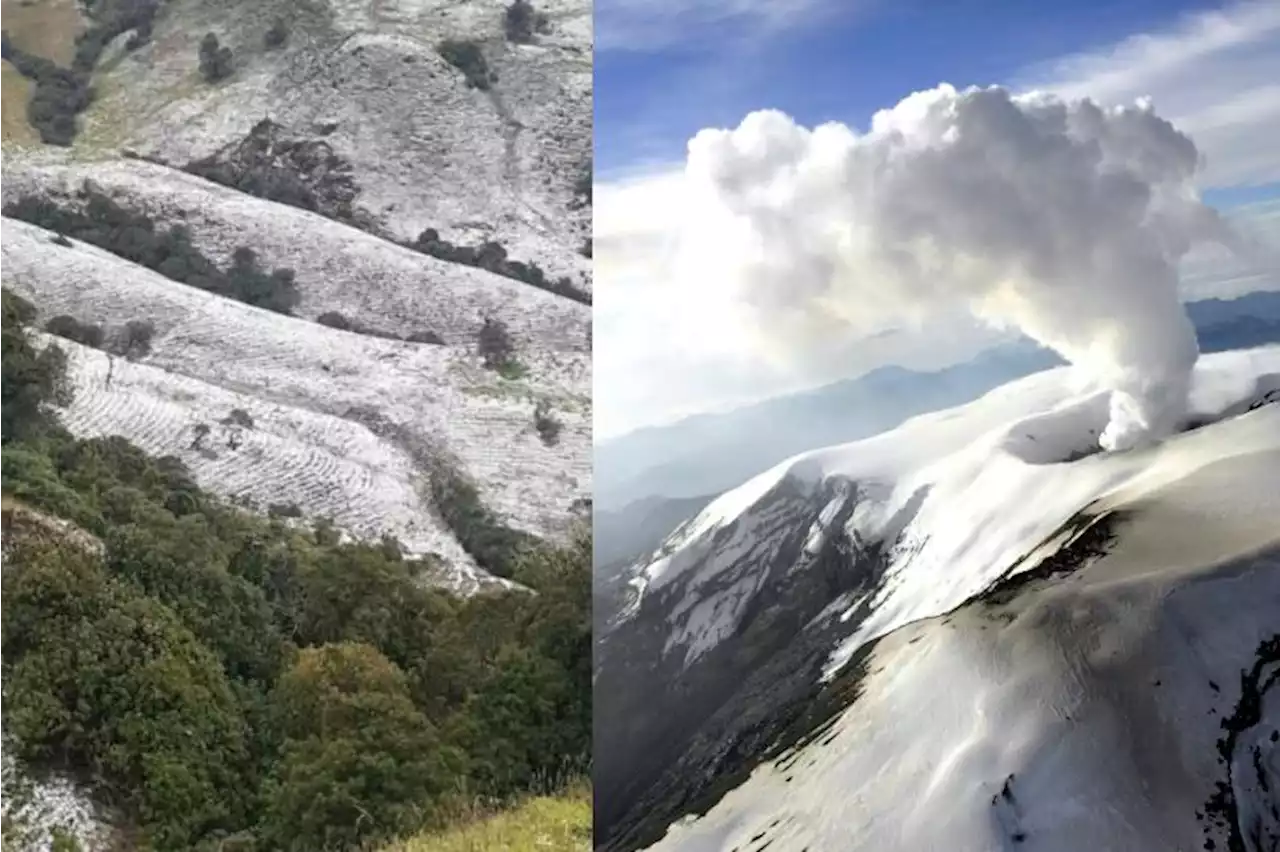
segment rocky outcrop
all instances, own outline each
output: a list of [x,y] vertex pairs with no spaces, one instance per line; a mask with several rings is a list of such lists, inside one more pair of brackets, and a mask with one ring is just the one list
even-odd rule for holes
[[[302,208],[374,232],[378,226],[374,217],[356,206],[360,190],[352,175],[351,164],[336,154],[331,146],[321,138],[294,132],[267,117],[256,123],[243,139],[230,143],[207,157],[191,161],[182,167],[185,171],[254,196]],[[319,136],[331,131],[335,125],[323,123],[314,129]]]

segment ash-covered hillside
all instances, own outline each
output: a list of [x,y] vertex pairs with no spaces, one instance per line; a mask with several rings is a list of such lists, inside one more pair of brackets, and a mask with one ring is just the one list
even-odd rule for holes
[[526,536],[562,541],[590,502],[591,9],[588,3],[287,2],[206,4],[192,0],[102,0],[78,6],[57,0],[35,9],[5,0],[3,284],[38,310],[37,324],[68,350],[75,399],[63,420],[79,436],[122,435],[152,454],[180,457],[203,487],[281,517],[326,518],[355,538],[392,534],[412,553],[438,555],[450,584],[467,590],[505,573],[503,547]]

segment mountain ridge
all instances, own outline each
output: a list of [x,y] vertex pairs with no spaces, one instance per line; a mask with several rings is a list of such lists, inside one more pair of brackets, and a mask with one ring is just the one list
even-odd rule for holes
[[[1019,379],[963,407],[915,418],[890,433],[794,458],[721,496],[630,571],[632,597],[597,640],[599,836],[605,849],[705,850],[771,841],[785,848],[825,848],[851,816],[826,812],[824,803],[845,801],[828,790],[803,799],[803,792],[836,776],[811,774],[811,762],[859,761],[856,781],[884,777],[862,792],[881,816],[912,800],[890,778],[923,773],[928,765],[902,755],[921,755],[901,742],[890,750],[858,751],[858,735],[834,750],[821,726],[856,717],[864,736],[917,735],[920,729],[884,724],[878,698],[858,697],[874,683],[880,695],[928,649],[950,647],[951,622],[976,608],[1028,612],[1036,600],[1085,594],[1074,579],[1106,561],[1090,600],[1123,583],[1138,589],[1184,586],[1187,605],[1230,582],[1232,559],[1247,567],[1254,596],[1233,651],[1215,664],[1216,683],[1233,682],[1232,665],[1253,653],[1280,594],[1260,555],[1280,544],[1264,519],[1280,497],[1267,483],[1280,459],[1276,426],[1280,347],[1204,356],[1192,402],[1205,422],[1147,452],[1080,454],[1106,422],[1106,395],[1068,389],[1063,368]],[[955,773],[956,797],[945,818],[959,820],[951,848],[983,850],[1024,832],[1017,813],[987,823],[971,790],[985,778],[999,803],[1000,776]],[[1176,835],[1161,828],[1136,847],[1110,821],[1094,839],[1099,849],[1163,849],[1189,843],[1190,807],[1178,816]],[[985,685],[980,674],[995,665],[964,653],[957,662],[977,667],[954,712],[963,715],[968,695],[1006,687],[999,677]],[[1208,800],[1213,772],[1199,752],[1195,780],[1187,777],[1175,800]],[[1212,746],[1199,714],[1167,721],[1169,736]],[[1143,821],[1164,806],[1139,798],[1125,799],[1126,814]],[[1216,641],[1206,609],[1197,619],[1196,645]],[[1044,814],[1033,848],[1056,849],[1043,828],[1066,816]],[[924,849],[945,841],[924,822],[913,843]],[[914,686],[916,707],[938,700],[926,678]],[[949,728],[937,749],[961,749],[964,729]],[[1232,481],[1240,482],[1235,515],[1213,509],[1232,492]],[[1035,712],[1010,703],[1008,725],[1024,724]],[[1052,695],[1066,686],[1047,683],[1032,693],[1016,692],[1018,673],[1009,696]],[[1097,768],[1075,767],[1066,783],[1087,785]],[[980,640],[989,616],[975,617],[963,634]],[[887,838],[871,831],[857,848],[882,849]],[[1258,802],[1256,787],[1238,794],[1239,801]],[[1204,497],[1186,484],[1205,482]],[[882,659],[893,648],[899,662]]]
[[[667,426],[647,428],[597,444],[597,505],[612,511],[644,496],[686,497],[721,492],[749,478],[755,472],[805,449],[863,437],[894,427],[909,416],[964,403],[1008,381],[1064,363],[1053,353],[1025,341],[985,351],[969,362],[933,372],[918,372],[895,366],[879,368],[858,378],[839,381],[814,390],[781,396],[726,413],[696,415]],[[1280,291],[1259,291],[1234,299],[1209,299],[1188,303],[1187,308],[1206,353],[1256,346],[1280,341]]]

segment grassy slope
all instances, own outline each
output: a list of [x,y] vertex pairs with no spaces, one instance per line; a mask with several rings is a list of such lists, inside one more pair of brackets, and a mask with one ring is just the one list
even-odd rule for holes
[[[3,0],[2,8],[3,26],[16,45],[29,52],[48,58],[65,66],[69,65],[75,53],[75,37],[83,28],[83,19],[74,0],[43,0],[39,4],[13,0]],[[32,85],[7,62],[2,62],[2,68],[3,142],[22,146],[39,145],[39,137],[27,122],[26,111]]]
[[386,847],[382,852],[519,852],[545,850],[560,852],[586,852],[590,851],[592,816],[590,787],[582,786],[557,795],[533,798],[510,810],[480,819],[440,834],[424,834]]

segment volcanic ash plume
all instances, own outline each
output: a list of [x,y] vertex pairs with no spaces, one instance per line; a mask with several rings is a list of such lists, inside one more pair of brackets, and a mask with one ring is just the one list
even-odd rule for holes
[[718,225],[717,238],[692,241],[717,255],[702,262],[729,272],[763,327],[797,343],[800,337],[839,323],[866,331],[962,305],[993,326],[1013,327],[1055,350],[1112,391],[1111,419],[1100,441],[1107,450],[1128,448],[1170,433],[1185,414],[1191,369],[1198,355],[1197,338],[1177,295],[1177,262],[1197,242],[1227,242],[1230,238],[1217,214],[1201,202],[1191,182],[1200,161],[1196,146],[1144,103],[1116,109],[1039,94],[1015,96],[1000,88],[957,90],[946,85],[908,98],[874,117],[870,131],[862,135],[839,123],[805,129],[777,111],[755,112],[733,130],[704,130],[690,142],[687,175],[696,196],[709,203],[697,218]]

